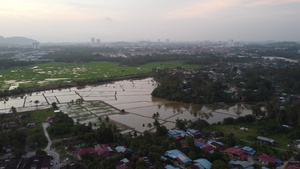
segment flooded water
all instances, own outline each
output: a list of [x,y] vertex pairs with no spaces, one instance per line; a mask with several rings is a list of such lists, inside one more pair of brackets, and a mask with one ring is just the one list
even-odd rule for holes
[[268,56],[264,56],[261,58],[273,60],[275,59],[282,60],[290,62],[297,63],[298,61],[299,60],[295,60],[282,57],[278,57]]
[[[97,121],[98,116],[109,116],[110,119],[131,127],[141,132],[148,129],[147,126],[148,123],[153,123],[152,115],[158,111],[160,115],[159,118],[161,123],[165,125],[169,129],[175,127],[176,119],[181,119],[194,120],[198,118],[206,120],[210,123],[214,123],[222,120],[227,117],[235,117],[242,116],[253,113],[252,112],[248,105],[239,104],[227,105],[199,105],[174,102],[152,97],[151,93],[157,84],[151,77],[146,79],[138,80],[129,81],[131,80],[118,81],[113,83],[91,86],[87,86],[83,88],[74,87],[69,89],[55,90],[51,90],[29,94],[19,97],[11,97],[5,100],[4,99],[0,100],[0,113],[8,113],[12,106],[16,107],[17,111],[32,110],[42,107],[49,107],[52,102],[56,102],[61,109],[69,114],[69,116],[83,123],[91,121],[92,122]],[[70,102],[76,102],[76,100],[82,98],[86,101],[80,107],[72,108]],[[123,109],[128,113],[121,114],[119,110],[121,110]],[[89,101],[89,105],[85,103]]]

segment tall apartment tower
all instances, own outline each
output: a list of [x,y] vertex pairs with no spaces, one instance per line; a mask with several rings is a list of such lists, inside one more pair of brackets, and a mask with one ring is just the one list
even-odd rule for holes
[[94,45],[95,43],[95,38],[93,36],[91,39],[91,44]]
[[39,49],[39,42],[33,42],[32,45],[33,49]]

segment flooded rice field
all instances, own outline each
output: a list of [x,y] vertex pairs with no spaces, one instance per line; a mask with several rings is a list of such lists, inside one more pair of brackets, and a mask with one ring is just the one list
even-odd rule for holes
[[[17,108],[17,111],[25,111],[51,107],[51,103],[56,102],[59,108],[66,113],[76,121],[83,123],[93,122],[94,123],[98,122],[98,118],[108,116],[111,120],[116,122],[121,125],[131,127],[138,131],[143,131],[149,129],[147,126],[148,123],[153,123],[152,115],[158,111],[160,115],[160,123],[164,124],[169,129],[175,127],[176,119],[181,119],[194,120],[198,118],[206,120],[210,123],[214,123],[222,120],[227,117],[234,117],[243,116],[252,113],[251,108],[246,105],[240,104],[236,104],[230,105],[226,104],[218,105],[199,105],[174,102],[152,97],[151,93],[157,84],[152,78],[150,78],[139,80],[131,80],[117,81],[113,83],[92,86],[80,87],[58,90],[50,90],[29,94],[19,97],[11,97],[0,100],[0,113],[9,113],[10,108],[13,106]],[[85,100],[81,104],[75,104],[81,99]],[[127,113],[121,113],[122,108]]]

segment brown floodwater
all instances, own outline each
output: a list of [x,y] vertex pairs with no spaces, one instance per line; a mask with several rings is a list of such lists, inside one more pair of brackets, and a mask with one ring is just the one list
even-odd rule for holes
[[[102,101],[119,109],[124,109],[128,114],[119,114],[109,115],[110,119],[114,120],[134,128],[139,131],[143,131],[149,129],[147,126],[148,123],[153,123],[152,115],[158,111],[160,115],[159,118],[161,123],[165,125],[168,129],[175,127],[176,119],[181,119],[194,120],[198,118],[206,120],[210,123],[215,123],[221,121],[227,117],[232,117],[234,118],[252,113],[250,106],[243,104],[207,104],[203,105],[180,103],[157,98],[151,96],[151,93],[157,84],[152,78],[148,78],[140,80],[132,80],[117,81],[113,83],[109,83],[100,85],[87,86],[83,88],[75,87],[67,89],[57,90],[49,90],[25,95],[21,97],[11,97],[0,100],[0,113],[8,113],[12,106],[16,107],[18,111],[33,110],[37,107],[46,107],[53,102],[59,103],[59,107],[82,97],[86,101]],[[39,104],[35,104],[36,100],[38,100]]]

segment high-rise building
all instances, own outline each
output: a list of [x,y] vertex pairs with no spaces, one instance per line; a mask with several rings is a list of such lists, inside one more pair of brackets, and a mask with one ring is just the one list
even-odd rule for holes
[[95,38],[93,36],[91,39],[91,44],[94,45],[95,43]]
[[32,45],[33,48],[35,49],[39,49],[39,42],[33,42]]
[[97,39],[96,42],[99,46],[100,43],[100,39]]

